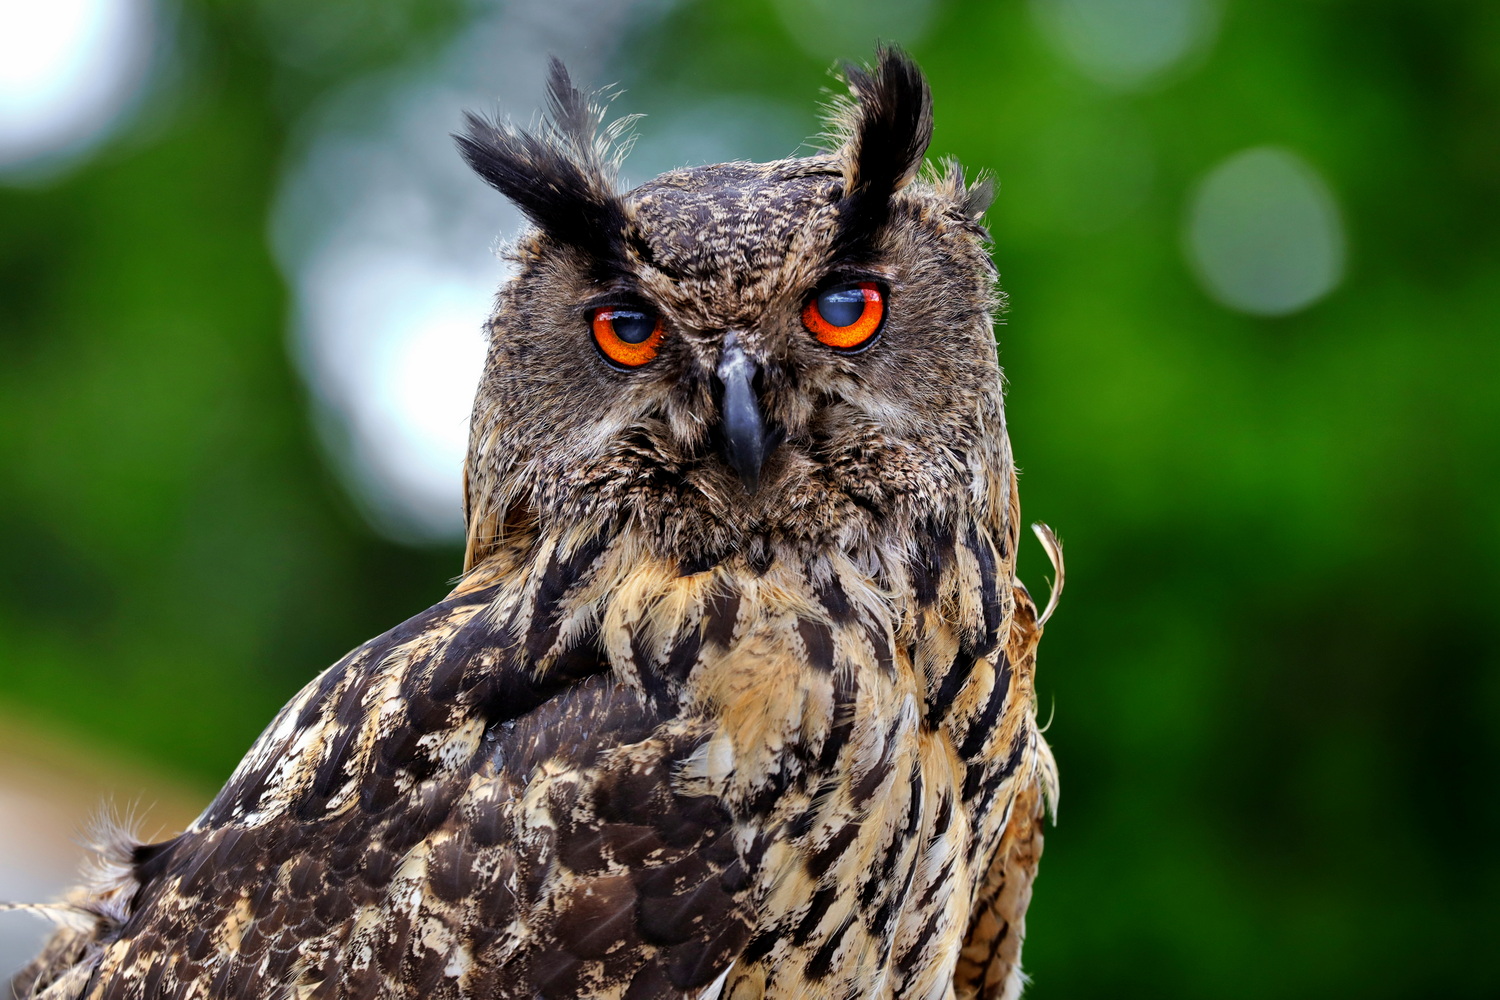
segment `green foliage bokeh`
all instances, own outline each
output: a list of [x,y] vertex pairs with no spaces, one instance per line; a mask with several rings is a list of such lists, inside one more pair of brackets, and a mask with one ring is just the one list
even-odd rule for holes
[[[1026,516],[1052,523],[1068,548],[1068,590],[1041,651],[1040,691],[1064,779],[1060,823],[1051,833],[1028,928],[1032,997],[1479,997],[1500,994],[1500,970],[1486,955],[1500,904],[1500,503],[1500,7],[1491,4],[1337,0],[1226,4],[1213,48],[1177,78],[1123,94],[1087,81],[1046,44],[1026,3],[953,0],[914,48],[938,101],[934,152],[995,173],[1001,190],[988,221],[1011,308],[999,333]],[[176,11],[190,46],[161,106],[79,169],[50,185],[0,188],[0,703],[61,729],[139,752],[212,788],[279,705],[326,663],[443,595],[459,551],[397,546],[367,529],[315,442],[308,398],[287,356],[289,293],[267,246],[267,215],[294,122],[325,91],[355,76],[426,57],[463,28],[470,7],[455,0],[385,0],[377,6],[200,3]],[[1198,177],[1237,150],[1271,143],[1298,150],[1337,194],[1350,247],[1346,280],[1324,301],[1284,319],[1234,314],[1204,295],[1182,255],[1183,214]],[[662,109],[685,94],[751,95],[813,110],[828,67],[793,44],[770,4],[704,2],[672,8],[604,66],[574,67],[581,78],[626,81],[625,111]],[[1127,142],[1148,145],[1152,166],[1129,198],[1115,197]],[[1046,561],[1028,542],[1021,575],[1043,593]],[[325,33],[319,58],[298,58],[287,38]]]

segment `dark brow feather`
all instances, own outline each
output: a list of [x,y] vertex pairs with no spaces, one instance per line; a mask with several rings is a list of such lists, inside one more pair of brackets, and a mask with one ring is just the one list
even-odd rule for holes
[[533,129],[522,129],[511,122],[470,112],[465,113],[466,130],[454,137],[465,161],[487,182],[511,200],[535,226],[553,240],[588,257],[596,278],[607,279],[630,272],[628,249],[636,243],[623,201],[614,189],[612,144],[620,135],[619,123],[601,130],[605,109],[573,86],[564,65],[554,58],[550,65],[546,118]]
[[931,139],[933,124],[930,90],[919,68],[904,52],[891,46],[878,49],[875,68],[869,71],[847,63],[843,74],[850,88],[850,99],[837,103],[830,125],[842,144],[838,152],[844,163],[845,187],[840,206],[840,220],[831,255],[834,261],[866,259],[874,250],[875,241],[888,220],[892,196],[916,176]]

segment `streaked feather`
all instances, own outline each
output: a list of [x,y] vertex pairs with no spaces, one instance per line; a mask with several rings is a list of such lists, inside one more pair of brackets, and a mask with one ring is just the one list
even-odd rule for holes
[[[604,112],[553,66],[549,119],[530,131],[474,117],[461,145],[477,171],[518,203],[538,228],[517,243],[518,277],[500,293],[465,473],[466,573],[446,599],[353,651],[310,683],[272,721],[207,810],[181,835],[153,845],[111,832],[96,877],[65,905],[40,909],[65,925],[12,985],[18,996],[51,1000],[456,1000],[462,998],[1013,998],[1021,985],[1020,946],[1046,809],[1056,807],[1056,765],[1035,721],[1035,651],[1064,583],[1060,545],[1038,528],[1057,579],[1042,615],[1015,574],[1020,512],[990,322],[1000,299],[977,219],[984,195],[954,168],[916,180],[932,127],[928,88],[910,59],[886,49],[872,71],[852,70],[837,151],[773,164],[724,164],[668,174],[625,195],[615,191]],[[620,284],[674,323],[679,378],[608,378],[594,395],[573,389],[599,365],[575,357],[579,305]],[[856,264],[890,281],[911,314],[888,321],[889,355],[801,355],[781,323],[812,290]],[[715,453],[712,351],[732,328],[763,363],[759,402],[786,442],[760,491],[747,490]]]

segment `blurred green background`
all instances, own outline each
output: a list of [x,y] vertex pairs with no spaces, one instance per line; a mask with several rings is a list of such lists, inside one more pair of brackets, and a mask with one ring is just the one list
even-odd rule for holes
[[[1500,5],[1422,0],[1002,0],[484,4],[465,0],[137,3],[155,26],[137,96],[99,136],[57,153],[16,154],[0,182],[0,711],[98,750],[144,758],[207,798],[283,700],[342,652],[438,599],[461,564],[449,507],[406,508],[361,461],[359,419],[327,384],[330,367],[363,372],[357,310],[319,307],[328,259],[319,246],[395,246],[380,220],[460,189],[476,210],[423,209],[437,258],[497,279],[486,241],[515,227],[515,216],[462,172],[444,138],[465,106],[533,113],[545,51],[567,57],[578,79],[627,88],[618,110],[647,113],[627,175],[637,179],[676,161],[784,155],[813,133],[833,58],[868,58],[876,36],[906,44],[929,74],[938,113],[933,155],[952,155],[1000,180],[989,224],[1011,309],[998,331],[1026,515],[1055,526],[1068,548],[1067,592],[1043,646],[1039,690],[1064,780],[1059,825],[1049,834],[1025,949],[1035,997],[1491,997],[1500,995],[1500,774],[1500,346]],[[1028,542],[1021,575],[1044,592],[1046,559]],[[405,162],[438,164],[404,195]],[[482,296],[461,329],[478,344]],[[441,236],[482,231],[455,250]]]

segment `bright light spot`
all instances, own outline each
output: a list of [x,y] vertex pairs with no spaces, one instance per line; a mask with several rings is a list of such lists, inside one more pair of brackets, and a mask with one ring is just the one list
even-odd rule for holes
[[[483,327],[507,268],[492,252],[498,236],[515,235],[521,216],[463,165],[450,137],[465,107],[492,110],[491,98],[524,122],[541,105],[549,52],[566,59],[583,85],[608,82],[610,52],[645,20],[666,11],[668,0],[554,0],[545,5],[474,5],[475,16],[450,47],[428,63],[353,81],[313,108],[299,126],[271,220],[272,241],[296,300],[294,354],[318,403],[318,423],[327,449],[374,528],[401,541],[431,542],[461,539],[461,482],[470,411],[483,360]],[[316,5],[293,5],[287,11],[316,18]]]
[[1225,306],[1257,315],[1283,315],[1305,308],[1331,291],[1342,278],[1344,267],[1344,235],[1334,195],[1312,167],[1291,151],[1263,146],[1238,153],[1208,173],[1192,201],[1186,234],[1186,249],[1190,261],[1208,293]]
[[[486,282],[474,291],[453,285],[425,287],[425,296],[412,296],[416,315],[410,316],[409,335],[392,341],[380,358],[375,376],[376,396],[395,420],[392,434],[400,449],[411,454],[401,463],[420,473],[413,485],[453,478],[461,466],[465,454],[472,401],[485,358],[484,343],[475,316],[484,316],[492,291],[491,282]],[[445,491],[442,500],[451,499],[451,491]]]
[[353,465],[348,472],[366,488],[361,491],[375,523],[395,536],[415,539],[450,537],[461,529],[461,470],[467,442],[469,413],[484,359],[482,325],[501,274],[498,260],[465,276],[407,248],[385,248],[333,245],[307,269],[307,328],[319,334],[306,344],[309,372],[325,403],[341,414]]
[[775,7],[789,35],[805,51],[819,59],[852,59],[858,62],[867,62],[872,58],[876,42],[897,43],[908,47],[918,44],[931,25],[936,6],[935,0],[775,0]]
[[1216,31],[1219,19],[1218,0],[1032,0],[1031,9],[1041,28],[1083,73],[1109,86],[1128,90],[1157,78],[1207,47]]
[[[514,218],[499,197],[468,176],[445,131],[462,99],[443,89],[405,87],[383,121],[383,134],[372,136],[315,127],[312,140],[286,178],[273,212],[272,241],[291,279],[298,304],[296,355],[319,403],[324,440],[373,525],[392,538],[422,542],[461,537],[461,481],[469,412],[483,360],[483,325],[506,270],[491,252],[496,230]],[[332,109],[329,121],[348,121],[347,105]],[[365,91],[354,90],[350,103],[365,101]]]
[[155,19],[150,0],[0,0],[0,169],[23,166],[42,158],[74,154],[100,140],[139,94],[150,61]]

